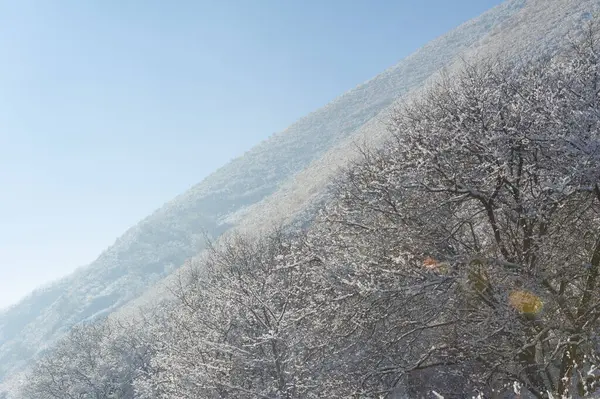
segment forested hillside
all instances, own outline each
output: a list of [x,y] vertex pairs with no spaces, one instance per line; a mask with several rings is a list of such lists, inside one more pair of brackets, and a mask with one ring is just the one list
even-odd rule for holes
[[557,398],[593,397],[600,389],[600,24],[594,19],[578,29],[571,43],[556,52],[521,60],[495,58],[464,65],[461,70],[440,77],[418,96],[397,106],[387,122],[387,138],[379,148],[361,148],[359,158],[335,179],[330,196],[304,228],[274,229],[263,237],[234,235],[209,244],[206,254],[188,265],[172,288],[173,298],[145,311],[128,323],[111,318],[73,329],[55,348],[37,362],[20,391],[21,398],[253,398],[512,397]]
[[[9,377],[12,398],[187,398],[434,397],[435,393],[448,397],[508,395],[519,390],[524,397],[582,397],[598,391],[600,293],[598,236],[600,203],[598,145],[598,30],[590,22],[600,6],[596,0],[511,0],[430,43],[386,72],[350,91],[236,159],[129,230],[89,266],[60,281],[40,289],[0,315],[0,378]],[[41,355],[40,359],[18,379],[13,374]],[[128,303],[126,313],[114,313]],[[213,240],[206,250],[206,233]],[[158,281],[162,290],[150,288]]]
[[425,80],[441,68],[448,65],[522,8],[523,2],[512,0],[469,22],[429,44],[384,73],[344,94],[328,105],[301,119],[283,132],[275,135],[226,165],[187,192],[176,198],[129,230],[91,264],[78,270],[74,274],[46,287],[38,289],[20,303],[0,313],[0,379],[24,366],[41,350],[49,346],[75,324],[110,314],[141,294],[202,249],[205,234],[216,237],[233,226],[250,211],[249,207],[267,197],[327,151],[354,134],[400,96],[422,85]]

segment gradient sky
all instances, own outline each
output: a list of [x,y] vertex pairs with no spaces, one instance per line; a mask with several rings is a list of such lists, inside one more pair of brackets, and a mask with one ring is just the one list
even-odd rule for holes
[[501,2],[497,0],[177,0],[20,1],[0,0],[0,308],[14,302],[37,286],[63,276],[79,266],[90,263],[126,229],[234,157],[360,83],[381,72],[432,39]]

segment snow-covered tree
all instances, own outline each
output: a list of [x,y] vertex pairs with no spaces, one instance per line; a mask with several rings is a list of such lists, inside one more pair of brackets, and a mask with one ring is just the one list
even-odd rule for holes
[[509,63],[490,62],[466,66],[462,72],[444,77],[416,101],[400,106],[389,124],[393,137],[381,151],[365,151],[363,162],[350,169],[338,187],[338,197],[323,214],[319,234],[330,259],[339,265],[340,286],[346,286],[348,300],[339,316],[341,331],[354,329],[347,337],[368,367],[357,366],[354,371],[368,393],[392,388],[401,379],[429,369],[452,374],[489,393],[515,381],[535,397],[586,395],[598,389],[600,290],[600,96],[600,76],[598,30],[591,24],[586,36],[561,56],[529,62]]
[[315,355],[319,350],[308,332],[323,303],[319,301],[310,276],[318,261],[312,258],[300,238],[277,232],[263,239],[253,240],[237,236],[210,248],[209,254],[195,265],[190,265],[188,274],[173,291],[178,300],[169,318],[161,328],[161,338],[157,340],[157,354],[151,363],[159,372],[137,385],[142,397],[175,398],[303,398],[319,392],[320,386],[315,379],[319,376],[320,365]]
[[118,399],[133,398],[133,382],[138,373],[148,370],[151,355],[147,338],[136,334],[143,331],[136,326],[104,320],[91,324],[77,326],[50,351],[41,357],[30,372],[21,391],[21,397],[28,399]]

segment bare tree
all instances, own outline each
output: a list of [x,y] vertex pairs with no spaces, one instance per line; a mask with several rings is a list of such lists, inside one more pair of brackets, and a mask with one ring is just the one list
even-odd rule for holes
[[[153,364],[160,372],[140,385],[141,389],[163,398],[195,398],[199,396],[221,398],[305,398],[318,391],[319,364],[315,362],[311,336],[307,333],[322,304],[312,294],[318,291],[311,284],[310,274],[314,262],[298,237],[286,236],[280,231],[265,238],[256,240],[237,236],[210,247],[207,257],[189,270],[188,276],[173,290],[179,304],[162,330],[169,332],[162,339]],[[153,389],[142,388],[151,384]]]
[[399,107],[389,125],[393,137],[382,150],[364,153],[364,161],[352,168],[338,187],[338,200],[330,205],[322,219],[321,234],[327,235],[329,257],[347,268],[346,289],[355,302],[348,302],[343,328],[356,327],[350,339],[363,346],[367,339],[375,343],[368,353],[369,372],[356,368],[366,380],[377,381],[367,391],[386,390],[417,369],[457,367],[478,388],[490,394],[517,383],[535,397],[587,395],[598,389],[600,293],[600,228],[599,61],[597,29],[591,24],[586,36],[561,56],[523,64],[482,63],[441,80],[417,101]]
[[133,382],[138,372],[146,367],[152,354],[148,351],[147,342],[144,338],[130,334],[132,327],[104,320],[92,324],[75,326],[66,338],[60,341],[57,346],[41,357],[35,364],[22,388],[21,396],[25,398],[46,399],[102,399],[133,398]]

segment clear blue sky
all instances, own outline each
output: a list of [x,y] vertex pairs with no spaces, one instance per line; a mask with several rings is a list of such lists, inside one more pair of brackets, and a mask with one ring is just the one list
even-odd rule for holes
[[93,260],[131,225],[256,143],[392,65],[432,39],[501,2],[497,0],[199,0],[184,1],[138,0],[66,1],[0,0],[0,308],[14,302],[37,286],[60,277]]

